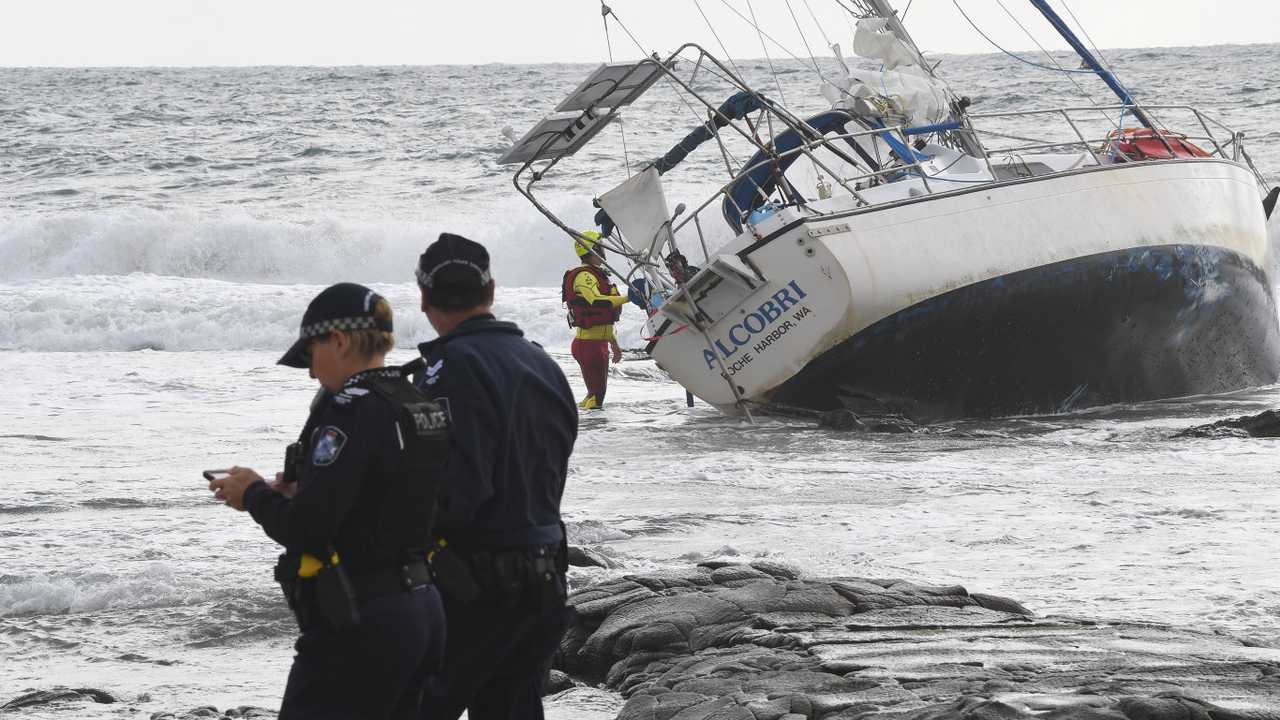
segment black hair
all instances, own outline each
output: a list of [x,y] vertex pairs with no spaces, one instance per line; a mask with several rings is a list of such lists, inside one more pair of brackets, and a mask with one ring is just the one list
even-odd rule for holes
[[455,266],[441,268],[434,275],[431,287],[420,286],[428,305],[446,312],[455,312],[469,310],[479,306],[493,304],[493,282],[477,285],[477,276],[471,268]]

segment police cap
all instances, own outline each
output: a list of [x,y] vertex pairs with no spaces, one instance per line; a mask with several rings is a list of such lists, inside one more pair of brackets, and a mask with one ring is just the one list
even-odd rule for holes
[[309,304],[301,322],[298,339],[279,360],[278,364],[299,368],[310,367],[309,346],[311,341],[338,330],[347,332],[368,329],[393,332],[391,321],[377,318],[374,311],[382,297],[367,287],[354,283],[339,283],[322,290]]
[[485,287],[492,279],[489,269],[489,254],[483,245],[456,234],[442,233],[437,240],[430,245],[420,257],[416,275],[419,286],[431,289],[440,279],[441,274],[449,279],[445,282],[453,288]]

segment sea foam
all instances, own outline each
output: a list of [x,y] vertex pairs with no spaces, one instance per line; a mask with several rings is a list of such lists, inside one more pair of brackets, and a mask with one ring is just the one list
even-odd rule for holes
[[[246,282],[327,284],[343,280],[362,282],[411,282],[419,255],[442,231],[461,234],[483,243],[490,251],[495,279],[505,286],[557,286],[565,269],[576,264],[572,241],[517,196],[465,209],[442,210],[429,222],[384,218],[374,220],[312,214],[301,218],[260,217],[245,211],[154,210],[142,207],[126,207],[95,212],[67,212],[0,219],[0,282],[88,275],[126,275],[137,273]],[[574,196],[559,203],[565,216],[592,216],[588,198]]]
[[[77,276],[0,284],[0,350],[49,351],[126,351],[146,349],[174,351],[255,350],[283,351],[296,337],[301,316],[311,298],[322,289],[322,285],[284,285],[173,277],[137,273],[129,275]],[[494,310],[496,316],[518,323],[529,338],[551,349],[566,349],[573,338],[556,288],[498,288]],[[397,347],[405,349],[437,336],[419,309],[420,297],[415,283],[374,283],[370,286],[388,298],[394,308]],[[622,347],[642,346],[642,310],[628,305],[618,326]]]
[[136,575],[128,577],[104,575],[91,575],[78,578],[51,578],[35,579],[9,584],[0,584],[0,617],[46,614],[61,614],[180,605],[204,599],[208,588],[197,588],[186,581],[169,565],[153,562]]

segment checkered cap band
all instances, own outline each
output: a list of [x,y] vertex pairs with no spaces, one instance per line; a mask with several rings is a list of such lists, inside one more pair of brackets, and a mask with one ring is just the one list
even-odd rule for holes
[[374,317],[355,317],[353,318],[341,318],[325,320],[304,326],[300,330],[299,339],[308,339],[324,335],[334,331],[350,331],[377,328],[378,324]]
[[446,260],[438,264],[428,272],[424,272],[421,268],[416,269],[415,274],[419,285],[430,288],[433,284],[434,275],[442,269],[451,265],[460,265],[468,267],[472,269],[478,274],[481,286],[491,281],[491,276],[488,271],[483,269],[478,265],[469,261],[458,259],[452,259]]

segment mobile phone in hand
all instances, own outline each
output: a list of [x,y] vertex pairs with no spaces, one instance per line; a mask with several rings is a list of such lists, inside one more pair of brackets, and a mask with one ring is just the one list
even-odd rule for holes
[[206,480],[211,481],[224,478],[229,476],[229,470],[225,469],[216,469],[212,470],[206,470],[202,471],[202,475]]

